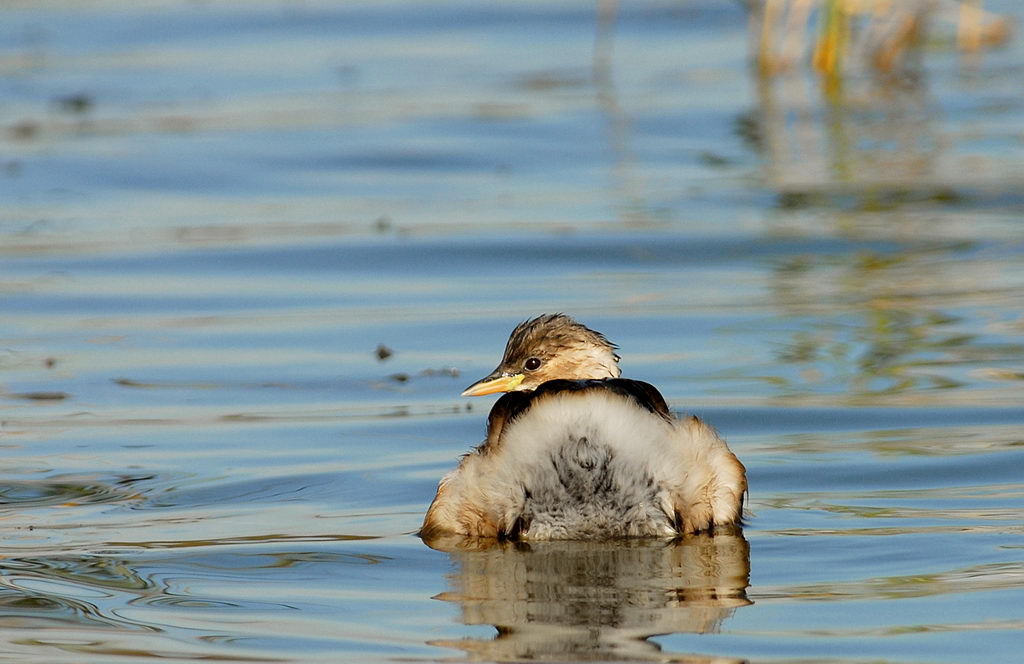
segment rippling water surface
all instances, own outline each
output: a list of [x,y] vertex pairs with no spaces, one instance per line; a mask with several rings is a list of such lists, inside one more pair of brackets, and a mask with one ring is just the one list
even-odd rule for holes
[[[0,659],[23,662],[192,661],[389,661],[1006,662],[1019,656],[1024,614],[1024,47],[1019,37],[966,63],[951,48],[953,26],[940,21],[914,72],[895,80],[851,70],[840,86],[824,86],[806,71],[760,80],[747,68],[747,20],[740,3],[706,0],[624,3],[602,23],[591,3],[224,2],[7,2],[0,14]],[[482,436],[489,399],[461,400],[460,389],[494,368],[512,324],[543,311],[570,312],[619,343],[626,375],[657,384],[675,410],[698,413],[716,425],[749,468],[750,513],[743,531],[665,541],[426,547],[414,534],[441,475]],[[986,2],[986,8],[1024,20],[1016,2]]]

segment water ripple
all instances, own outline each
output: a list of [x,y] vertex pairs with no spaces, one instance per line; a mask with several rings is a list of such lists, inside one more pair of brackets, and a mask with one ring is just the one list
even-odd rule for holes
[[154,479],[154,475],[145,474],[141,475],[127,475],[114,478],[90,477],[71,475],[52,475],[40,480],[24,480],[0,479],[0,511],[45,507],[74,507],[79,505],[102,504],[116,502],[130,502],[142,500],[143,495],[135,485],[144,484]]

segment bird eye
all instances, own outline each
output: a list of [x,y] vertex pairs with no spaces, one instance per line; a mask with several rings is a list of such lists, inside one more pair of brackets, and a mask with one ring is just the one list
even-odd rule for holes
[[530,357],[532,358],[527,359],[523,367],[528,371],[533,371],[537,369],[542,365],[541,360],[535,357]]

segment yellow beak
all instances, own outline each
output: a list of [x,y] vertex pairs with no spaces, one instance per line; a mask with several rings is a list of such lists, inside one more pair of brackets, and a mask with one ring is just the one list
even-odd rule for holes
[[494,377],[489,376],[469,386],[461,395],[465,397],[472,396],[481,396],[501,392],[509,392],[514,390],[523,380],[525,376],[522,373],[513,375],[501,375]]

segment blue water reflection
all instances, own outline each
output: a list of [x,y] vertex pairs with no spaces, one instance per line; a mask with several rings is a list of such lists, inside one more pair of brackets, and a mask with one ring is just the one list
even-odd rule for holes
[[[1014,38],[972,55],[956,50],[958,3],[942,0],[927,43],[886,73],[852,58],[842,76],[822,79],[804,63],[762,75],[748,65],[750,28],[744,2],[518,3],[228,1],[213,3],[7,3],[0,11],[0,484],[0,656],[21,661],[472,661],[577,660],[1002,662],[1016,657],[1021,627],[1024,487],[1024,244],[1021,233],[1024,40]],[[742,532],[663,542],[428,547],[414,536],[438,480],[481,436],[490,401],[458,398],[467,381],[493,368],[512,324],[545,311],[567,311],[620,345],[625,375],[657,384],[675,410],[697,413],[718,427],[750,471],[750,511]],[[1024,17],[1017,2],[989,0],[985,19]],[[804,52],[821,32],[808,27]]]

